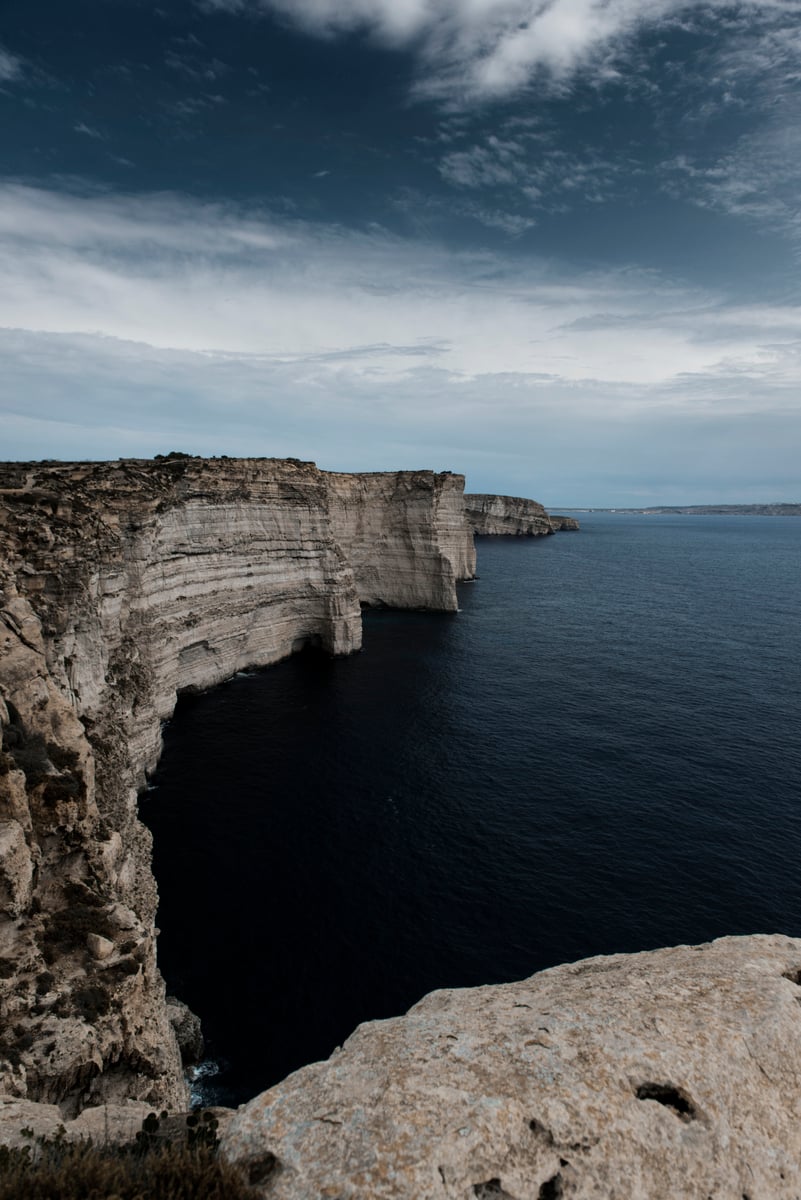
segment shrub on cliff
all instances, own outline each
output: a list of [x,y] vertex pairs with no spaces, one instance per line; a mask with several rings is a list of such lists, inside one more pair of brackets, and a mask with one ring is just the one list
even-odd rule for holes
[[255,1194],[233,1167],[217,1159],[210,1150],[191,1150],[186,1147],[168,1147],[153,1151],[144,1157],[137,1157],[112,1148],[101,1149],[84,1143],[67,1145],[57,1155],[32,1163],[23,1151],[12,1151],[0,1146],[0,1200],[109,1200],[221,1200],[253,1200]]
[[43,955],[49,966],[62,954],[69,953],[85,947],[88,934],[93,933],[112,939],[115,934],[115,927],[106,913],[102,911],[93,903],[87,903],[82,900],[73,900],[69,906],[48,915],[46,919],[46,926],[41,940]]
[[0,1200],[153,1200],[254,1200],[256,1193],[246,1183],[237,1169],[217,1158],[212,1139],[195,1136],[191,1125],[187,1131],[187,1140],[177,1144],[163,1141],[157,1136],[158,1119],[148,1118],[134,1145],[94,1147],[90,1142],[70,1143],[62,1136],[37,1140],[34,1146],[16,1149],[0,1146]]

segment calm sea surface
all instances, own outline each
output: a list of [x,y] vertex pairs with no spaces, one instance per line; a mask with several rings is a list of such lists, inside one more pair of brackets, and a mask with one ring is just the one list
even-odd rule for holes
[[459,615],[380,612],[366,616],[364,651],[349,660],[303,655],[181,703],[167,730],[163,760],[141,810],[155,837],[155,871],[160,890],[160,960],[169,986],[199,1013],[220,1072],[210,1083],[217,1100],[238,1103],[308,1062],[327,1056],[363,1020],[401,1013],[431,988],[513,980],[550,965],[589,955],[701,941],[723,934],[780,931],[801,937],[801,518],[583,515],[581,531],[544,539],[480,539],[477,582],[461,586]]

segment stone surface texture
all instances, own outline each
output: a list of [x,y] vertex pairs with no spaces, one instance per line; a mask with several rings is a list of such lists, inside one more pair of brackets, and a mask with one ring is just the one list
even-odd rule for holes
[[350,475],[328,473],[329,507],[334,534],[347,550],[361,604],[402,608],[425,608],[443,611],[457,611],[455,581],[472,579],[475,573],[475,548],[471,537],[465,535],[464,477],[447,473],[436,475],[423,471]]
[[464,498],[468,521],[475,535],[538,536],[549,535],[561,530],[576,530],[580,527],[574,518],[563,516],[551,516],[539,502],[523,498],[485,494],[466,494]]
[[565,515],[561,515],[550,513],[549,518],[552,528],[555,532],[564,531],[578,531],[580,528],[579,522],[576,518]]
[[176,1028],[186,1046],[194,1040],[167,1005],[155,953],[156,889],[152,874],[150,834],[137,818],[137,791],[160,754],[162,722],[171,715],[179,691],[210,687],[246,667],[270,664],[311,643],[336,656],[356,651],[361,645],[360,603],[455,610],[457,579],[474,575],[473,540],[463,515],[463,477],[419,471],[362,476],[330,475],[297,460],[206,460],[170,455],[159,462],[0,464],[0,1095],[57,1104],[66,1118],[89,1106],[131,1099],[159,1107],[182,1108],[187,1100]]
[[148,1104],[132,1101],[86,1108],[75,1118],[66,1120],[59,1106],[0,1096],[0,1145],[18,1148],[32,1145],[34,1139],[45,1138],[49,1139],[62,1134],[69,1141],[91,1140],[94,1145],[133,1142],[145,1119],[153,1110]]
[[269,1200],[423,1200],[554,1200],[557,1196],[615,1200],[798,1200],[801,1187],[801,940],[777,935],[723,938],[707,945],[597,958],[548,970],[517,984],[433,992],[401,1018],[364,1024],[328,1061],[306,1067],[237,1111],[223,1138],[223,1153],[243,1166]]

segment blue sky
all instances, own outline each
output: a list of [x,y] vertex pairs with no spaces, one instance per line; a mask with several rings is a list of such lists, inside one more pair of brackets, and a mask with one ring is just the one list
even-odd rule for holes
[[7,458],[148,456],[174,449],[212,455],[294,455],[333,469],[435,468],[465,472],[471,490],[530,495],[552,506],[801,499],[801,4],[794,0],[688,4],[672,0],[58,0],[4,0],[0,13],[0,456]]

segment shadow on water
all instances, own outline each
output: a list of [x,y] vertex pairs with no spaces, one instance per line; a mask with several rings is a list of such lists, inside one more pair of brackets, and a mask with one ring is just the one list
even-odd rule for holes
[[460,614],[367,613],[363,653],[336,662],[311,651],[181,702],[166,734],[164,755],[141,813],[154,832],[154,865],[160,891],[160,960],[169,986],[201,1014],[213,1051],[229,1064],[216,1081],[219,1099],[237,1103],[310,1061],[326,1056],[363,1020],[399,1014],[432,988],[497,982],[581,956],[704,939],[730,932],[801,932],[799,700],[795,686],[801,665],[793,584],[801,564],[801,524],[732,518],[617,518],[595,515],[578,536],[480,543],[480,582],[462,587]]

